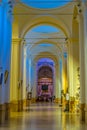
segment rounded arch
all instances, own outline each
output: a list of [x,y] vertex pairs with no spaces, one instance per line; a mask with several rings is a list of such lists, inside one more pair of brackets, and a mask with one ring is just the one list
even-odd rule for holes
[[[45,39],[43,40],[39,40],[39,41],[34,43],[34,45],[33,43],[31,48],[29,48],[28,46],[27,51],[28,49],[32,49],[34,47],[35,47],[40,44],[45,43],[52,44],[56,46],[57,46],[57,47],[61,54],[62,54],[62,49],[59,45],[60,43],[55,41],[53,41],[49,39]],[[58,43],[59,43],[59,44],[58,44]]]
[[49,52],[42,52],[38,54],[34,59],[35,63],[36,62],[41,58],[49,58],[53,60],[56,65],[58,65],[58,57],[57,57],[53,54]]
[[58,19],[53,17],[54,16],[39,16],[35,18],[34,16],[34,19],[32,19],[33,21],[32,23],[32,20],[29,24],[29,21],[27,25],[26,23],[26,27],[22,30],[25,30],[21,33],[20,37],[24,37],[27,32],[32,28],[39,25],[43,25],[44,24],[53,26],[60,29],[60,31],[61,29],[67,38],[69,34],[69,31],[66,26],[62,21]]
[[44,60],[43,61],[45,62],[42,62],[46,64],[42,64],[38,66],[38,71],[42,66],[46,66],[46,65],[50,67],[52,70],[53,72],[53,67],[54,65],[53,64],[49,64],[49,62],[45,63],[47,62],[45,60],[48,60],[53,63],[55,62],[50,58],[45,58],[47,59],[43,58],[41,58],[36,62],[38,62],[43,59],[46,59]]

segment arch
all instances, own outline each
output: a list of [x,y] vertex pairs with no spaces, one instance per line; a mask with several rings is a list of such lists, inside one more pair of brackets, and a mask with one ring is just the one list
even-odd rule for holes
[[[39,53],[34,59],[35,63],[41,58],[49,58],[53,60],[54,62],[54,68],[53,72],[55,75],[53,79],[53,87],[54,85],[53,90],[54,88],[53,95],[55,92],[55,96],[57,92],[56,93],[56,89],[58,92],[58,85],[59,87],[58,82],[58,76],[59,68],[58,70],[59,66],[59,62],[58,57],[53,54],[49,52],[41,52],[43,53]],[[48,55],[48,56],[47,57],[47,55]],[[36,79],[37,79],[37,78],[36,77]]]
[[42,52],[38,54],[34,59],[35,63],[36,62],[41,58],[47,58],[45,57],[52,59],[58,66],[58,58],[53,54],[49,52]]
[[[42,64],[38,66],[38,69],[40,69],[43,65],[46,65],[49,66],[51,69],[53,69],[53,65],[49,64],[49,62],[45,63],[45,64]],[[53,62],[54,63],[54,61],[51,59],[50,58],[46,58],[47,60],[50,60],[50,62]],[[41,58],[37,61],[38,62],[45,58]],[[42,61],[43,63],[45,62],[44,60]],[[44,61],[44,62],[43,62]]]
[[[43,43],[53,44],[53,45],[57,46],[61,54],[62,54],[62,49],[59,45],[58,42],[47,39],[43,40],[39,40],[38,42],[34,43],[30,49],[31,49],[36,46]],[[27,51],[29,48],[28,46]]]
[[[46,67],[46,66],[52,69],[51,69],[53,73],[54,70],[53,70],[54,64],[50,64],[49,62],[51,62],[54,63],[54,61],[52,59],[49,58],[47,58],[47,61],[45,61],[46,59],[44,60],[44,58],[41,58],[36,62],[39,63],[42,60],[42,64],[39,65],[37,70],[39,72],[40,69],[43,67]],[[42,59],[43,59],[43,60]]]
[[27,32],[32,28],[35,26],[41,25],[44,24],[53,26],[60,29],[60,31],[61,29],[67,38],[69,34],[69,32],[65,25],[62,21],[58,19],[53,17],[54,16],[39,16],[35,18],[34,16],[33,20],[32,18],[33,22],[32,21],[28,22],[28,25],[27,23],[25,29],[22,30],[25,30],[21,33],[20,37],[24,37]]

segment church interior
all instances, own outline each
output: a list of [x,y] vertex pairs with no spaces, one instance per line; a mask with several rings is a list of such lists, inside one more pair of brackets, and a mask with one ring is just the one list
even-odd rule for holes
[[70,128],[74,130],[78,130],[87,129],[87,65],[86,67],[87,59],[87,4],[87,0],[0,0],[0,130],[9,130],[11,129],[16,130],[21,128],[23,130],[49,130],[69,130]]

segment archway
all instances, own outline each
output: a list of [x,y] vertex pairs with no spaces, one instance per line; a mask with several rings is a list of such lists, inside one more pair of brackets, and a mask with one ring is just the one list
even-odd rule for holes
[[54,64],[53,66],[54,62],[48,58],[42,58],[44,59],[40,59],[37,63],[37,96],[38,100],[44,100],[49,101],[52,97],[54,93],[53,90],[54,92]]
[[[31,77],[30,74],[26,73],[28,72],[27,70],[31,71],[32,67],[27,69],[26,64],[26,62],[32,66],[32,61],[38,56],[39,58],[43,57],[43,53],[46,59],[47,58],[52,58],[52,54],[55,55],[54,58],[56,62],[56,67],[55,67],[57,71],[56,72],[56,83],[55,81],[56,86],[60,86],[59,85],[57,80],[59,76],[58,71],[59,73],[58,66],[59,64],[55,57],[59,58],[62,57],[63,51],[63,43],[64,45],[66,41],[66,37],[68,36],[69,31],[64,23],[56,18],[52,16],[38,16],[37,18],[33,17],[33,23],[30,19],[28,22],[28,24],[26,23],[23,27],[25,28],[20,28],[23,30],[19,31],[21,30],[17,28],[16,28],[18,32],[14,34],[18,34],[20,38],[20,42],[22,47],[23,53],[21,57],[23,65],[20,64],[20,76],[19,75],[16,77],[20,77],[20,82],[21,84],[21,78],[23,81],[23,88],[21,87],[23,89],[22,92],[22,100],[25,100],[26,96],[27,95],[23,93],[26,93],[26,87],[30,86],[31,89],[31,86],[36,86],[31,84],[33,84],[30,77]],[[39,26],[43,26],[44,24],[46,27],[46,29],[48,25],[49,26],[56,28],[56,30],[58,29],[59,31],[54,32],[50,33],[50,30],[48,34],[46,31],[44,34],[42,30],[42,34],[40,31],[40,34],[35,32],[34,33],[32,33],[31,32],[34,28]],[[59,98],[61,97],[58,97],[60,94],[57,93],[58,91],[56,93],[57,96],[56,97]],[[16,23],[15,26],[13,24],[13,29],[16,26],[18,26]],[[31,34],[32,35],[28,35],[30,32]],[[18,84],[17,81],[16,79],[16,84]],[[17,45],[13,45],[16,46],[18,49]],[[16,48],[17,54],[18,52]],[[23,75],[22,77],[21,75],[22,73]],[[19,66],[18,64],[17,68]],[[19,72],[17,71],[16,71],[17,73]],[[34,95],[36,95],[35,92]],[[20,58],[20,53],[19,56]],[[22,39],[22,43],[21,41]],[[26,80],[27,78],[27,82]],[[59,89],[58,87],[57,89]],[[35,36],[34,34],[35,33]],[[29,90],[30,92],[30,89]],[[60,93],[60,90],[59,92]],[[17,98],[17,95],[16,96]]]
[[[12,15],[14,15],[12,44],[12,48],[11,75],[11,83],[10,82],[10,77],[9,75],[8,80],[5,85],[4,79],[1,85],[1,86],[7,86],[5,90],[4,87],[0,88],[1,97],[0,99],[0,103],[3,104],[7,103],[6,107],[5,107],[7,112],[7,106],[9,101],[14,104],[13,106],[15,110],[18,110],[17,106],[20,101],[21,101],[25,102],[22,95],[23,91],[23,82],[24,82],[21,75],[23,75],[23,69],[22,58],[26,57],[26,56],[23,52],[24,47],[28,44],[24,45],[26,41],[26,36],[25,38],[26,33],[32,29],[33,27],[44,24],[50,25],[60,29],[61,30],[64,37],[64,41],[67,42],[67,38],[65,37],[68,37],[72,44],[69,47],[69,53],[72,58],[69,57],[69,66],[70,68],[70,64],[72,66],[71,71],[69,67],[69,69],[71,73],[69,77],[70,95],[70,99],[72,104],[72,100],[76,97],[74,89],[75,90],[79,88],[77,85],[78,81],[76,75],[77,77],[77,69],[79,68],[79,40],[77,39],[80,39],[81,44],[80,47],[83,47],[82,43],[85,43],[86,39],[84,35],[80,38],[81,34],[86,34],[86,28],[85,31],[80,26],[84,27],[83,24],[85,20],[80,21],[81,19],[78,20],[82,23],[77,22],[76,16],[79,15],[79,17],[82,10],[80,10],[80,7],[86,7],[82,4],[78,4],[78,0],[74,5],[74,2],[69,6],[60,9],[46,10],[40,10],[27,7],[25,5],[21,4],[17,5],[14,10],[14,13],[12,13],[13,3],[3,0],[2,1],[2,3],[4,3],[5,1],[6,5],[5,9],[1,3],[0,9],[1,11],[0,15],[1,17],[0,27],[2,27],[5,29],[0,30],[1,38],[2,50],[0,51],[1,63],[1,74],[5,75],[3,74],[8,71],[10,75],[10,62],[11,42],[11,25]],[[85,102],[86,97],[85,92],[86,88],[82,86],[85,86],[86,81],[82,81],[82,77],[86,78],[85,71],[85,70],[86,69],[82,69],[82,62],[83,64],[86,59],[86,55],[84,59],[84,50],[86,51],[86,49],[82,49],[81,50],[81,57],[80,62],[81,66],[81,98],[82,110],[84,114],[83,113],[84,118],[85,112],[83,111],[85,106],[86,100]],[[60,50],[55,49],[55,46],[53,50],[46,48],[46,52],[44,48],[42,52],[37,50],[37,53],[33,53],[37,56],[33,56],[33,60],[37,57],[39,58],[42,57],[38,54],[44,54],[44,57],[46,57],[45,52],[50,54],[51,53],[53,55],[47,56],[51,58],[54,54]],[[33,14],[31,14],[27,16],[25,16],[24,20],[21,16],[17,16],[16,13],[19,11],[20,14],[22,10],[25,14],[27,10],[30,13],[30,9]],[[60,40],[59,39],[54,41],[54,37],[51,38],[52,35],[45,37],[45,40],[49,40],[47,43],[41,43],[47,45],[48,45],[48,43],[50,38],[52,40],[52,44],[61,43],[63,43],[58,41]],[[71,11],[71,15],[65,15],[58,16],[58,11],[60,14],[60,12],[64,13],[68,12]],[[74,18],[72,16],[73,12],[73,7],[75,6],[79,9],[75,10],[76,14]],[[27,47],[31,50],[30,48],[36,47],[31,45]],[[37,43],[41,42],[39,37],[39,39],[35,42]],[[56,58],[60,58],[58,56],[54,57],[55,62]],[[11,98],[9,98],[9,92],[10,90]],[[34,15],[34,13],[37,13],[39,12],[39,14]],[[5,22],[1,23],[3,19]],[[22,9],[19,7],[23,6],[23,8]],[[83,31],[80,32],[79,28]],[[27,55],[27,59],[28,57],[30,55]],[[10,85],[8,84],[11,84],[11,87],[9,87]],[[7,42],[7,38],[8,40],[8,45]],[[42,45],[40,44],[39,48]],[[71,75],[73,78],[70,78]],[[30,52],[34,52],[34,50]],[[26,84],[24,87],[26,88]],[[18,93],[20,93],[19,95],[18,97]],[[72,17],[73,19],[73,21],[72,22]],[[79,31],[80,35],[79,37]],[[51,13],[53,12],[54,14]],[[9,34],[8,32],[9,29]],[[82,54],[83,51],[83,56]],[[5,61],[3,60],[6,59]],[[58,74],[57,77],[58,79]],[[85,64],[84,67],[85,68]]]

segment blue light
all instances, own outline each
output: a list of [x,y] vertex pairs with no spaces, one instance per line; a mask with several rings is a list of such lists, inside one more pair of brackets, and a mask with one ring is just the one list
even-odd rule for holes
[[58,33],[60,31],[55,27],[47,25],[39,25],[41,26],[34,27],[32,30],[33,32],[44,33]]
[[64,52],[64,58],[67,58],[67,52]]
[[42,43],[44,44],[40,44],[39,46],[46,47],[52,47],[54,45],[47,43]]
[[66,1],[62,0],[22,0],[20,1],[28,5],[29,6],[30,6],[34,8],[40,8],[45,9],[56,8],[62,6],[63,6],[71,1],[72,0],[64,0]]
[[60,66],[60,74],[62,74],[62,60],[60,58],[59,62]]
[[54,65],[54,61],[52,59],[48,58],[40,58],[37,63],[38,66],[44,65],[44,63],[50,64],[52,67]]

